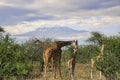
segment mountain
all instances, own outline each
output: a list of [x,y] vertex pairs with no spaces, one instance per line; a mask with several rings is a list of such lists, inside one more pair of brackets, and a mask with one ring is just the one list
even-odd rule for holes
[[76,38],[77,36],[77,38],[81,36],[79,35],[81,35],[88,32],[89,31],[81,30],[75,30],[71,28],[67,27],[46,27],[42,28],[38,28],[37,30],[29,32],[23,34],[17,35],[16,36],[22,37],[26,37],[31,38],[32,37],[45,38],[59,39],[65,39]]

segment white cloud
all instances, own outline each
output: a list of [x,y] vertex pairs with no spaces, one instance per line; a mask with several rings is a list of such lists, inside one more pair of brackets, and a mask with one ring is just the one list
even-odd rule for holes
[[[3,25],[6,31],[12,35],[17,35],[25,33],[32,31],[34,31],[39,28],[44,27],[63,27],[61,26],[69,27],[80,30],[88,30],[93,31],[98,30],[102,28],[103,29],[106,27],[116,26],[120,26],[120,1],[118,0],[63,0],[65,1],[57,0],[0,0],[0,13],[2,16],[0,24],[3,23]],[[72,37],[74,38],[82,38],[82,36],[78,35],[80,36]],[[7,13],[11,10],[12,11],[11,13]],[[71,38],[71,37],[66,37],[67,39]],[[64,37],[58,37],[62,39]],[[9,26],[4,26],[4,24],[7,25]],[[9,25],[11,23],[14,25]],[[15,15],[19,13],[19,15]],[[23,39],[25,38],[23,37],[22,37]]]
[[[101,16],[105,15],[110,16],[115,15],[113,16],[117,15],[118,16],[120,12],[120,2],[119,0],[113,1],[115,0],[107,0],[109,1],[103,0],[89,0],[91,1],[86,0],[82,1],[84,0],[63,0],[65,1],[57,0],[1,0],[0,4],[2,5],[0,6],[7,6],[17,8],[19,8],[31,10],[38,14],[40,13],[53,16],[57,17],[61,17],[62,18],[66,16],[67,17],[72,17],[89,16]],[[117,11],[117,13],[115,12],[113,11]],[[36,16],[38,16],[37,14]]]
[[[43,25],[47,26],[47,24],[55,26],[56,25],[60,25],[62,26],[64,24],[68,26],[77,26],[92,27],[96,27],[103,25],[103,26],[108,22],[110,25],[113,24],[113,21],[118,24],[120,20],[120,6],[118,5],[119,3],[120,5],[119,0],[114,1],[112,0],[93,0],[87,1],[89,0],[63,0],[65,1],[57,0],[1,0],[0,3],[0,7],[2,7],[3,9],[2,9],[0,13],[4,16],[2,20],[4,20],[4,21],[0,23],[5,23],[5,26],[8,22],[8,24],[12,23],[14,24],[18,23],[19,27],[20,26],[22,25],[20,23],[24,21],[31,20],[31,22],[27,22],[31,25],[31,23],[36,24],[36,23],[45,26]],[[108,20],[108,21],[96,19],[98,17],[104,17],[112,20],[112,22]],[[10,7],[12,7],[11,9],[13,12],[9,14],[8,12]],[[35,18],[43,20],[44,21],[35,20]],[[20,11],[19,15],[15,15],[18,14],[17,10],[17,8],[19,12]],[[42,18],[47,18],[45,22]],[[14,33],[19,34],[16,32],[20,32],[18,30],[14,30],[17,31]],[[9,6],[8,7],[4,9],[3,7],[5,6]],[[114,18],[116,19],[118,20],[114,20]],[[47,19],[48,19],[50,20],[47,21]],[[22,11],[23,9],[23,13]],[[4,14],[5,12],[5,16]],[[24,12],[25,11],[27,12]],[[6,16],[8,17],[5,17]],[[84,18],[85,17],[87,18]],[[53,22],[54,21],[56,22]],[[64,22],[65,21],[67,22]],[[50,23],[51,22],[53,23]]]
[[1,1],[0,3],[0,7],[8,6],[15,7],[13,4],[4,2],[5,1]]
[[93,17],[87,18],[75,19],[71,19],[55,20],[39,20],[27,22],[27,21],[22,23],[16,24],[18,25],[5,26],[5,30],[9,33],[13,35],[23,34],[24,33],[36,30],[37,28],[44,27],[80,27],[82,29],[87,29],[85,30],[94,29],[92,30],[98,29],[102,27],[104,27],[115,26],[120,25],[120,17],[116,17],[112,18],[114,17],[102,16],[104,17]]

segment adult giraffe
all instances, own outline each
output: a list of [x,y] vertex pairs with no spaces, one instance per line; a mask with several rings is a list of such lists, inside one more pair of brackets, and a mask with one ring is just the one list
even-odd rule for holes
[[54,78],[56,78],[56,74],[57,68],[58,67],[60,77],[62,78],[61,73],[61,52],[62,52],[61,48],[65,46],[70,45],[76,46],[76,41],[78,40],[68,41],[55,41],[52,45],[48,46],[45,46],[41,41],[37,39],[35,42],[37,41],[38,42],[42,43],[44,46],[43,56],[44,62],[44,76],[45,80],[46,80],[46,77],[48,65],[51,59],[53,60],[54,72]]
[[73,51],[73,53],[71,57],[68,61],[68,69],[69,75],[71,79],[72,80],[74,80],[74,73],[76,62],[76,56],[78,49],[79,48],[74,48]]

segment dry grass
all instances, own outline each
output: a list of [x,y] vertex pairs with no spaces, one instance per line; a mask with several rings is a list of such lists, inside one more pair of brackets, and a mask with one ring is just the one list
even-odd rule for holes
[[[99,72],[98,74],[99,71],[94,70],[96,71],[92,74],[94,74],[94,79],[90,79],[90,64],[76,64],[75,75],[75,79],[73,80],[100,80],[99,77]],[[47,77],[48,79],[46,80],[69,80],[68,75],[68,74],[67,70],[65,66],[62,66],[62,77],[64,78],[60,79],[58,73],[57,75],[57,79],[54,79],[53,76],[53,72],[51,71],[52,72],[48,72]],[[44,78],[40,76],[39,77],[32,79],[28,79],[31,80],[44,80]],[[105,80],[103,76],[102,75],[102,80]],[[43,74],[42,72],[41,74]]]

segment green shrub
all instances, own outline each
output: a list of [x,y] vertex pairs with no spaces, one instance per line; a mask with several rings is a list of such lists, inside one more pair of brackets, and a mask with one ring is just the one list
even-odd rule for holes
[[102,71],[103,75],[105,76],[107,80],[118,80],[118,77],[120,77],[119,74],[120,76],[120,37],[118,36],[112,36],[114,37],[109,37],[105,39],[105,48],[103,57],[99,59],[96,63],[96,66],[98,70]]
[[30,70],[31,66],[28,61],[29,61],[26,57],[26,56],[23,51],[24,51],[23,47],[15,42],[15,40],[9,37],[11,36],[7,35],[2,35],[1,33],[0,38],[1,36],[0,41],[0,76],[4,78],[5,79],[12,79],[12,77],[16,78],[22,76],[27,77]]

